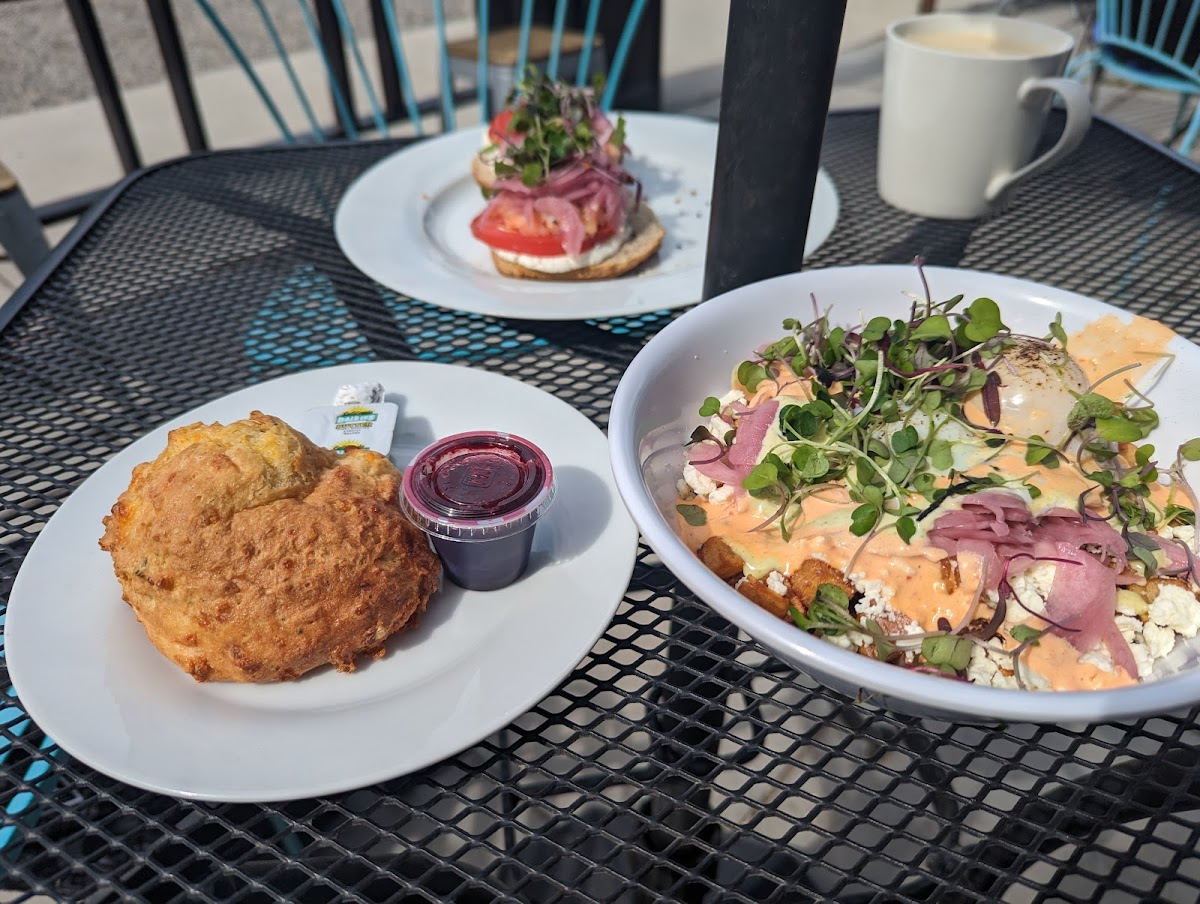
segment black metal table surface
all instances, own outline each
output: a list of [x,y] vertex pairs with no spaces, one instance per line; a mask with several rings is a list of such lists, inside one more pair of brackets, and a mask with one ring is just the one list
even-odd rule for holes
[[[609,629],[571,676],[507,729],[432,768],[351,793],[273,805],[216,805],[183,801],[131,788],[73,761],[25,717],[5,671],[0,719],[0,890],[78,901],[806,901],[1194,901],[1200,899],[1200,808],[1196,711],[1091,727],[955,725],[888,714],[840,697],[774,660],[707,610],[642,546],[627,593]],[[248,384],[313,367],[373,359],[430,360],[505,373],[563,397],[603,428],[615,383],[643,342],[679,312],[569,323],[509,321],[454,312],[395,295],[357,273],[337,249],[330,224],[338,199],[356,175],[398,146],[383,142],[215,154],[175,162],[134,177],[87,221],[3,311],[10,320],[0,333],[0,586],[4,601],[36,533],[71,491],[111,455],[169,417]],[[885,207],[874,191],[875,112],[831,115],[823,158],[840,194],[840,221],[810,267],[911,261],[995,271],[1057,285],[1161,319],[1189,338],[1200,337],[1200,170],[1101,121],[1066,163],[1030,184],[1007,211],[985,222],[929,222]]]

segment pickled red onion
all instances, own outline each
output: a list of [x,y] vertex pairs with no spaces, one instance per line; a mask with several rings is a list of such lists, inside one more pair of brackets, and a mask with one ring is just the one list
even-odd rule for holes
[[583,243],[586,237],[586,230],[578,208],[570,201],[557,197],[545,196],[534,199],[533,205],[536,212],[553,217],[562,233],[565,252],[571,256],[578,256],[582,251]]

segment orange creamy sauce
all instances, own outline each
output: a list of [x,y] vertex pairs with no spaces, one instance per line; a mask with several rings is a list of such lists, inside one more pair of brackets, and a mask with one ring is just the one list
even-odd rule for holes
[[[753,531],[765,519],[743,492],[724,503],[687,500],[706,509],[706,524],[694,527],[678,517],[676,530],[693,551],[712,535],[723,538],[748,564],[748,571],[761,578],[772,570],[787,574],[814,555],[842,571],[853,561],[851,573],[855,581],[878,581],[894,591],[888,605],[931,631],[942,617],[956,625],[964,616],[980,579],[980,561],[972,555],[959,559],[959,585],[951,590],[943,579],[941,561],[947,555],[917,537],[910,546],[893,531],[883,530],[866,545],[849,531],[849,513],[857,506],[843,489],[833,486],[805,499],[802,513],[791,526],[791,538],[785,542],[775,527]],[[1175,334],[1167,327],[1139,316],[1128,325],[1111,315],[1098,319],[1068,339],[1068,348],[1090,382],[1132,362],[1153,367]],[[1046,634],[1022,654],[1022,665],[1045,677],[1056,690],[1104,689],[1137,683],[1122,670],[1107,672],[1079,660],[1080,654],[1065,638]],[[1013,443],[994,458],[963,473],[976,477],[994,472],[1025,477],[1025,482],[1037,486],[1046,498],[1075,498],[1092,485],[1072,467],[1036,468],[1025,464],[1023,445]],[[766,380],[748,402],[753,406],[777,396],[810,399],[807,381],[800,382],[787,368],[776,384]],[[1032,614],[1026,623],[1037,630],[1046,627],[1046,623]],[[1168,489],[1160,486],[1153,496],[1162,505]],[[1127,375],[1135,384],[1145,369]],[[1120,396],[1115,387],[1107,387],[1110,395]]]
[[1126,379],[1135,384],[1160,361],[1175,333],[1163,324],[1137,316],[1129,323],[1124,323],[1116,315],[1107,315],[1091,323],[1083,330],[1069,337],[1067,347],[1070,353],[1092,383],[1117,370],[1132,364],[1140,365],[1135,369],[1113,378],[1113,385],[1107,382],[1098,388],[1100,392],[1115,397],[1123,394],[1120,380]]

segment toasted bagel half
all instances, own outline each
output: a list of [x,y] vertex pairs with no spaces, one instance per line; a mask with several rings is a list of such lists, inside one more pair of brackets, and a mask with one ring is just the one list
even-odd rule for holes
[[472,158],[471,167],[472,176],[480,187],[486,190],[490,190],[496,180],[495,170],[493,165],[485,162],[481,153],[478,153]]

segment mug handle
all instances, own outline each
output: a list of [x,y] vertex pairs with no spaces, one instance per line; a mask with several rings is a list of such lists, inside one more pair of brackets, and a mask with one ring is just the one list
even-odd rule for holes
[[1079,145],[1088,130],[1091,120],[1091,105],[1088,91],[1082,84],[1071,79],[1060,77],[1034,78],[1024,80],[1018,90],[1018,97],[1023,102],[1035,91],[1052,90],[1062,98],[1066,109],[1066,123],[1062,134],[1056,144],[1044,154],[1013,173],[997,175],[988,183],[985,194],[987,200],[991,202],[1018,181],[1050,167]]

